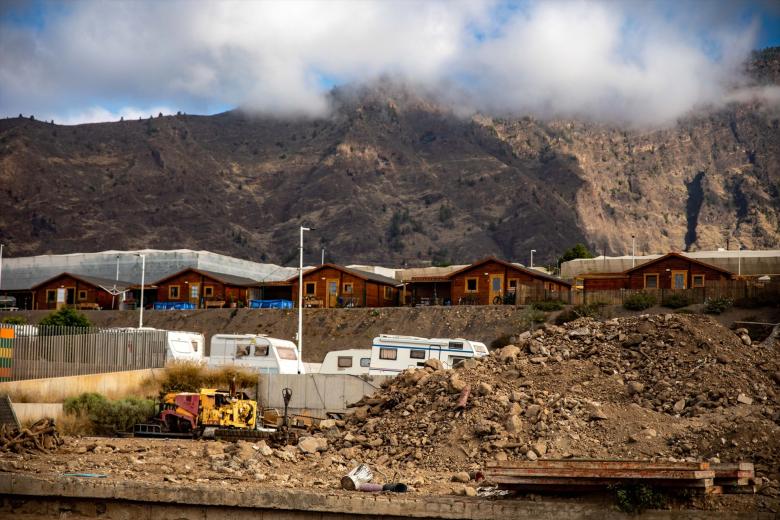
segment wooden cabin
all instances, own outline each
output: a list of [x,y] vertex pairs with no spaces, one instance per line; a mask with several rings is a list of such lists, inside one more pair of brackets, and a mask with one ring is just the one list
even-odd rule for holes
[[734,279],[734,273],[716,266],[693,259],[678,253],[669,253],[663,256],[632,268],[620,273],[597,273],[582,276],[584,291],[591,291],[629,289],[679,289],[702,288],[708,283],[725,281]]
[[[303,278],[303,290],[304,306],[311,307],[335,308],[342,307],[386,307],[397,306],[399,302],[399,284],[397,280],[373,273],[348,268],[332,264],[324,264],[304,272]],[[297,306],[298,294],[298,275],[287,280],[292,289],[291,294]]]
[[173,303],[186,302],[194,304],[196,308],[218,308],[239,305],[248,306],[248,300],[255,297],[259,294],[259,282],[248,278],[192,268],[188,268],[154,282],[157,287],[157,302],[168,302]]
[[513,293],[519,299],[518,303],[523,304],[528,297],[535,299],[567,299],[571,285],[567,282],[544,273],[492,257],[487,257],[449,275],[451,282],[451,296],[453,304],[459,303],[467,303],[485,305],[493,304],[497,297],[503,297],[509,293]]
[[538,271],[492,257],[488,257],[443,276],[433,276],[413,277],[408,284],[408,289],[412,294],[414,304],[439,303],[489,305],[503,299],[508,295],[519,299],[518,303],[523,304],[528,300],[543,299],[568,299],[568,293],[571,287],[569,283]]
[[121,296],[124,292],[129,290],[135,285],[128,282],[69,273],[65,272],[38,284],[31,288],[34,309],[56,309],[63,306],[71,306],[78,309],[90,309],[94,310],[119,308]]

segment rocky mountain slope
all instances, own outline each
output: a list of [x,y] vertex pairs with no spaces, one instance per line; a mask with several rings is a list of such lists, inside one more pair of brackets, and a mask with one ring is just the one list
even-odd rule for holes
[[[307,254],[314,262],[323,246],[329,261],[392,264],[425,262],[466,262],[491,254],[526,263],[529,249],[536,249],[539,261],[550,261],[575,242],[586,242],[601,252],[624,253],[630,250],[631,235],[636,233],[638,253],[722,247],[773,247],[780,243],[780,108],[745,96],[723,108],[694,114],[671,128],[648,130],[628,129],[581,121],[542,121],[531,118],[463,117],[409,88],[390,83],[368,87],[336,89],[332,95],[336,109],[330,118],[287,120],[230,112],[212,116],[183,115],[67,127],[23,118],[0,120],[0,236],[11,256],[145,247],[202,249],[276,263],[291,263],[297,256],[297,228],[302,222],[317,228],[308,238]],[[776,48],[759,53],[750,69],[758,84],[777,85],[780,60]]]

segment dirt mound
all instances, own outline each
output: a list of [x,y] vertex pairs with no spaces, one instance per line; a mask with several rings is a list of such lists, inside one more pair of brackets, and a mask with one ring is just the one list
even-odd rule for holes
[[[755,460],[761,473],[777,476],[780,453],[780,411],[775,374],[780,366],[778,351],[746,344],[737,336],[708,317],[667,314],[663,316],[642,316],[605,321],[579,320],[564,327],[551,326],[521,335],[518,342],[482,359],[469,360],[456,370],[437,370],[434,362],[424,369],[404,371],[377,394],[358,403],[343,432],[334,429],[326,433],[343,456],[392,464],[394,460],[431,469],[477,469],[484,461],[549,457],[650,458],[714,458]],[[471,392],[466,407],[460,410],[456,403],[466,387]]]

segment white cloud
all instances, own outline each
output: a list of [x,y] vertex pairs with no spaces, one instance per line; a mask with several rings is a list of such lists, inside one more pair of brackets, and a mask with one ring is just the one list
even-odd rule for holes
[[[59,120],[75,121],[120,116],[122,111],[105,111],[97,100],[127,100],[135,106],[165,105],[190,112],[203,112],[214,106],[241,106],[258,111],[282,114],[324,114],[328,108],[321,77],[360,83],[385,75],[401,77],[434,89],[449,85],[471,96],[460,103],[488,111],[568,116],[580,115],[602,119],[656,124],[668,122],[699,105],[722,102],[754,40],[755,27],[736,24],[717,13],[718,4],[696,3],[696,16],[665,14],[669,3],[533,2],[515,10],[493,2],[400,1],[172,2],[73,2],[66,13],[49,19],[42,32],[7,24],[0,25],[0,110],[6,113],[60,114]],[[722,47],[723,56],[716,60],[702,50],[702,41]],[[680,14],[693,10],[691,5],[678,8]]]

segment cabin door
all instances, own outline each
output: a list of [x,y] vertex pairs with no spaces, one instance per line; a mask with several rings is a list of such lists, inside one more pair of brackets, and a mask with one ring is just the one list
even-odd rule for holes
[[327,307],[332,308],[337,307],[338,303],[338,299],[339,279],[328,279],[326,284],[327,290]]
[[503,301],[497,301],[497,297],[499,300],[503,295],[503,275],[499,274],[490,274],[489,297],[489,304],[494,303],[503,303]]
[[189,286],[190,295],[189,293],[189,302],[195,304],[197,308],[199,304],[200,288],[200,284],[196,283],[190,283]]

